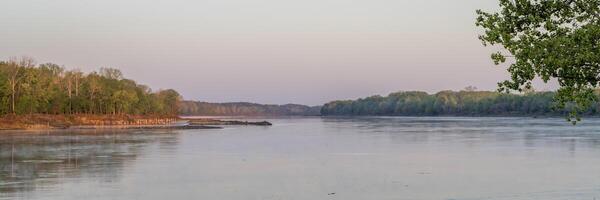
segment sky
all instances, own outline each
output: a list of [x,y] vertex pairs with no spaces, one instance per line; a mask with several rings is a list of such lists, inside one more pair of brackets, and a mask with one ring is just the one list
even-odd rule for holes
[[[214,102],[235,102],[244,101],[274,104],[294,103],[316,105],[339,99],[352,99],[374,95],[386,95],[391,92],[420,90],[434,93],[443,90],[459,90],[471,85],[483,90],[495,90],[498,82],[508,78],[505,66],[494,66],[489,55],[495,48],[482,46],[477,37],[481,30],[474,25],[476,9],[497,10],[497,0],[233,0],[1,0],[0,5],[0,59],[25,55],[33,57],[40,63],[50,62],[89,72],[102,67],[120,68],[126,77],[156,89],[174,88],[187,99]],[[552,85],[539,84],[538,90],[552,90]]]

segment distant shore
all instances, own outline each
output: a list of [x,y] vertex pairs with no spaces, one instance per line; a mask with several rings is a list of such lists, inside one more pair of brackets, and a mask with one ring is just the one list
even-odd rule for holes
[[272,123],[265,121],[259,122],[237,121],[221,120],[212,118],[196,119],[183,119],[177,116],[121,115],[91,115],[87,114],[59,115],[31,114],[33,115],[6,115],[0,117],[0,130],[39,130],[62,129],[218,129],[225,125],[243,125],[270,126]]

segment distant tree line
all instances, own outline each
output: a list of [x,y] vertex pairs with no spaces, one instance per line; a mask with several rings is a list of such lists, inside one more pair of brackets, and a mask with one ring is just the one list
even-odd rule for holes
[[120,70],[111,68],[101,68],[98,72],[84,73],[78,70],[68,70],[56,64],[48,63],[37,65],[34,59],[27,57],[11,58],[6,61],[0,61],[0,114],[14,114],[18,115],[29,114],[103,114],[120,115],[124,114],[143,115],[177,115],[180,96],[176,91],[170,89],[153,92],[149,87],[139,84],[132,80],[124,78]]
[[[540,116],[561,115],[565,116],[569,110],[568,106],[563,109],[556,109],[554,98],[555,98],[556,92],[528,92],[525,94],[513,94],[485,91],[466,91],[444,91],[434,94],[429,94],[425,92],[413,91],[392,93],[385,97],[379,96],[373,96],[356,100],[336,101],[331,102],[324,105],[321,110],[321,115],[352,115],[411,116]],[[595,103],[582,114],[589,115],[596,115],[600,110],[600,104]]]
[[320,115],[320,106],[314,107],[294,104],[278,105],[269,105],[250,103],[243,102],[231,103],[212,103],[192,101],[182,101],[180,109],[180,114],[190,116],[194,115],[199,116],[309,116]]

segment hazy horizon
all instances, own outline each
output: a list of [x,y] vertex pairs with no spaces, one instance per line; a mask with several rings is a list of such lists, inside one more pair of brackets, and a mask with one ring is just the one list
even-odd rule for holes
[[[125,76],[155,89],[172,88],[180,92],[186,99],[213,102],[251,102],[271,104],[291,103],[317,105],[339,99],[352,99],[374,95],[386,95],[391,92],[420,90],[432,93],[444,90],[459,90],[467,86],[474,86],[482,90],[495,90],[498,82],[509,77],[504,67],[494,66],[489,57],[492,48],[482,46],[477,37],[479,30],[474,24],[476,9],[493,10],[497,7],[497,0],[471,0],[453,1],[439,0],[405,1],[378,0],[354,2],[339,0],[278,1],[274,0],[208,0],[200,2],[182,0],[149,2],[137,0],[76,1],[72,0],[39,1],[31,0],[4,0],[0,5],[5,9],[0,14],[3,30],[0,34],[0,59],[4,60],[11,56],[29,55],[41,63],[52,62],[70,68],[79,68],[88,72],[103,67],[114,67],[122,70]],[[555,85],[535,85],[538,90],[555,89]]]

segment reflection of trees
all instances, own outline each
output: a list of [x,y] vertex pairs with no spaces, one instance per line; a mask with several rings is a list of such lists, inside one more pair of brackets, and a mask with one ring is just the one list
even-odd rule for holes
[[378,135],[385,136],[392,143],[437,142],[447,144],[464,144],[470,147],[493,145],[501,141],[507,148],[516,147],[525,147],[529,148],[540,147],[559,147],[574,154],[579,147],[583,147],[600,149],[600,135],[595,133],[600,124],[600,119],[589,119],[576,126],[565,123],[563,118],[534,119],[530,118],[499,118],[423,117],[322,117],[327,132],[341,132],[352,131],[367,135]]
[[176,132],[155,130],[149,131],[101,130],[80,130],[76,131],[60,131],[48,133],[0,133],[0,197],[21,192],[33,190],[37,187],[60,183],[65,178],[79,178],[92,177],[96,180],[110,182],[115,181],[121,177],[121,173],[124,168],[134,163],[138,156],[142,156],[149,145],[156,144],[173,149],[178,143],[178,138]]

